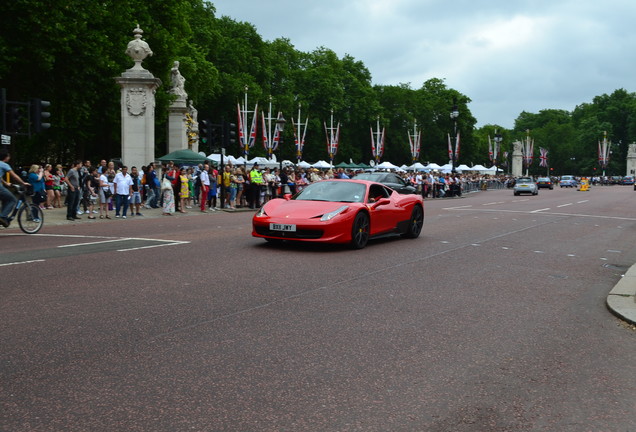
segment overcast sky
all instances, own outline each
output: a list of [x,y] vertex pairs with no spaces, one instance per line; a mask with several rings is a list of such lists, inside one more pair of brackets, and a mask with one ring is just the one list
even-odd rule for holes
[[253,24],[264,39],[288,38],[298,51],[310,52],[323,45],[341,56],[348,54],[364,63],[371,73],[374,84],[394,85],[408,82],[415,90],[430,78],[444,79],[447,87],[458,90],[472,100],[469,107],[479,126],[492,123],[511,129],[517,116],[523,111],[535,113],[543,109],[573,110],[577,104],[591,102],[594,96],[611,93],[621,87],[632,93],[636,85],[636,0],[324,0],[215,0],[217,15]]

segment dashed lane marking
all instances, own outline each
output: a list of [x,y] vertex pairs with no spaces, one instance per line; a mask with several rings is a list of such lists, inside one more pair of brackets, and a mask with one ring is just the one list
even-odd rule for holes
[[[40,249],[17,252],[0,253],[0,266],[35,263],[45,261],[49,259],[62,258],[89,254],[115,252],[123,252],[167,246],[174,246],[191,243],[187,241],[143,238],[133,238],[125,237],[121,238],[89,236],[80,236],[74,235],[70,236],[58,235],[52,235],[55,237],[67,237],[75,239],[81,238],[97,241],[92,241],[68,244],[55,247],[45,247]],[[50,235],[39,235],[37,234],[33,236],[52,236]]]

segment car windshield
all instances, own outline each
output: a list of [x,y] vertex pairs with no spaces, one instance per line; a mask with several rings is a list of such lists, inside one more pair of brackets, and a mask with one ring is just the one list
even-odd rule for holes
[[539,178],[538,181],[543,182],[548,182],[551,180],[548,178]]
[[521,178],[517,180],[517,183],[532,183],[533,181],[531,179],[527,178]]
[[573,176],[562,176],[561,180],[573,180]]
[[384,179],[386,174],[382,173],[361,173],[356,175],[355,174],[355,178],[361,180],[380,181]]
[[366,188],[365,184],[345,181],[319,181],[306,187],[292,198],[295,200],[317,201],[340,202],[364,202]]

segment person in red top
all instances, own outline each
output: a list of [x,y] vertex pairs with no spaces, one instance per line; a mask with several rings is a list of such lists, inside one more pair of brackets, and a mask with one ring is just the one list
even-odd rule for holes
[[44,182],[45,186],[46,198],[46,209],[53,209],[53,203],[55,199],[55,193],[53,189],[54,183],[52,172],[52,167],[50,164],[46,164],[44,168],[43,175]]
[[[179,172],[176,168],[173,161],[171,161],[168,163],[166,175],[170,180],[172,185],[174,197],[179,197],[180,180],[179,182]],[[175,198],[175,210],[180,212],[180,200]]]

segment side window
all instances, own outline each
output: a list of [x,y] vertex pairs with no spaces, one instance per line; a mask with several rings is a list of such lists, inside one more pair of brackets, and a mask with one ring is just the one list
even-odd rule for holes
[[389,196],[387,191],[383,186],[377,185],[371,185],[369,191],[369,195],[368,202],[371,203],[377,202],[379,199],[384,198]]

